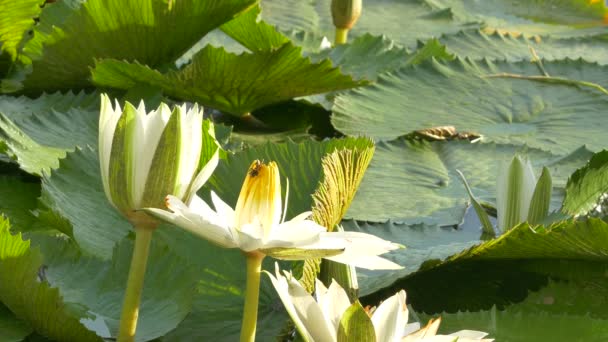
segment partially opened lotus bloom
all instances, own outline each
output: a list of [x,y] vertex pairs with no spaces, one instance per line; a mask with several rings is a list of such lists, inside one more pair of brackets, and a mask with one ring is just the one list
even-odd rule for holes
[[[408,310],[406,304],[406,293],[402,290],[380,304],[375,310],[365,311],[358,302],[351,304],[345,290],[334,280],[327,289],[317,278],[315,295],[317,300],[305,290],[297,279],[293,278],[290,273],[283,271],[283,276],[277,264],[275,268],[275,276],[267,272],[270,279],[286,309],[303,339],[308,342],[357,341],[396,342],[412,342],[416,341],[433,342],[453,341],[464,342],[480,341],[489,342],[493,339],[484,339],[487,333],[470,330],[464,330],[448,335],[437,335],[440,319],[433,320],[427,325],[421,329],[419,323],[408,324]],[[356,315],[356,310],[362,315]],[[349,332],[355,332],[354,337]]]
[[145,207],[164,207],[164,199],[167,194],[172,194],[184,201],[188,202],[192,195],[211,175],[217,164],[217,155],[201,170],[199,164],[202,146],[202,112],[196,104],[188,111],[184,105],[171,109],[162,102],[158,109],[147,113],[142,101],[137,108],[127,102],[122,110],[117,101],[114,107],[106,94],[101,96],[101,106],[99,126],[99,153],[102,179],[105,193],[111,204],[136,225],[144,219],[145,214],[135,210]]
[[236,206],[234,210],[212,192],[211,197],[215,210],[196,195],[188,206],[175,196],[167,196],[166,204],[170,211],[155,209],[145,209],[151,214],[183,228],[222,247],[231,248],[239,248],[245,252],[266,255],[279,259],[295,260],[322,257],[335,261],[369,269],[399,269],[399,265],[378,256],[401,246],[368,234],[353,232],[327,232],[325,228],[309,219],[311,212],[305,212],[285,222],[286,205],[282,204],[280,175],[277,164],[273,162],[266,164],[259,161],[254,161],[247,172]]

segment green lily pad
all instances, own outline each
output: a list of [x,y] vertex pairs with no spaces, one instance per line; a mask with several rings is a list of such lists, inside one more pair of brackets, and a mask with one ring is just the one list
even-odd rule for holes
[[[470,310],[486,310],[495,304],[500,309],[528,298],[528,291],[536,291],[548,284],[550,279],[572,283],[576,286],[593,287],[605,277],[607,252],[605,241],[608,236],[608,223],[597,219],[576,222],[571,220],[558,222],[549,226],[537,226],[533,227],[526,223],[521,224],[499,237],[488,241],[452,256],[443,261],[427,262],[419,271],[399,280],[389,287],[373,295],[377,298],[391,293],[400,288],[405,288],[415,309],[431,313],[445,311]],[[590,313],[608,319],[608,312],[603,305],[587,305],[582,298],[578,305],[565,305],[561,308],[556,308],[556,312],[583,314]],[[608,293],[608,287],[597,287],[598,294]]]
[[[354,37],[370,33],[374,35],[385,35],[404,46],[415,48],[418,40],[424,40],[439,36],[444,33],[455,33],[464,28],[479,27],[480,24],[454,14],[449,8],[437,5],[436,1],[414,0],[398,1],[391,0],[369,1],[364,4],[362,14],[349,34]],[[306,2],[294,0],[267,0],[262,2],[262,18],[269,23],[277,26],[281,29],[296,29],[315,33],[320,36],[334,37],[334,28],[331,17],[330,7],[331,1],[327,0],[312,2]]]
[[0,299],[16,316],[29,324],[38,333],[53,339],[67,341],[101,341],[100,337],[85,327],[79,320],[87,317],[85,310],[64,300],[59,290],[49,285],[46,281],[39,279],[44,259],[39,250],[30,248],[30,242],[22,240],[21,235],[12,235],[9,230],[8,222],[0,217]]
[[596,62],[603,65],[608,64],[608,34],[568,38],[557,38],[550,36],[539,36],[529,37],[507,33],[494,32],[487,34],[480,30],[468,30],[441,37],[440,41],[447,46],[449,51],[461,57],[467,57],[477,60],[485,58],[496,59],[505,59],[509,61],[530,60],[535,59],[530,49],[532,48],[540,58],[550,61],[568,58],[573,59],[582,58],[589,62]]
[[[411,132],[436,126],[453,125],[459,132],[472,132],[482,136],[481,141],[525,145],[559,154],[567,153],[584,144],[593,151],[608,147],[608,142],[602,138],[608,124],[603,114],[608,108],[608,96],[591,87],[545,78],[530,80],[516,78],[522,76],[540,76],[539,67],[527,62],[514,63],[483,61],[477,62],[459,59],[453,62],[429,62],[383,75],[376,84],[340,95],[335,100],[332,122],[338,130],[348,135],[366,134],[381,140],[389,140]],[[570,80],[592,82],[606,89],[608,68],[580,61],[544,62],[545,69],[551,76]]]
[[16,318],[12,312],[7,308],[4,305],[0,304],[0,331],[2,331],[2,336],[0,336],[0,342],[19,342],[23,340],[33,332],[32,328],[25,322]]
[[41,10],[41,5],[45,2],[42,0],[13,1],[8,0],[4,0],[0,2],[0,11],[3,15],[0,19],[0,53],[5,52],[9,55],[13,61],[17,59],[18,51],[25,37],[25,33],[35,24],[34,18],[38,16]]
[[[602,302],[598,293],[598,286],[581,287],[574,284],[559,282],[550,282],[547,286],[536,292],[530,292],[528,296],[523,302],[512,305],[502,310],[495,308],[475,312],[463,311],[452,313],[444,312],[440,314],[442,320],[439,333],[449,333],[464,329],[470,329],[488,332],[490,337],[501,341],[520,342],[533,340],[544,341],[602,341],[608,338],[607,320],[584,310],[583,305],[596,305]],[[568,312],[572,305],[581,309],[579,313]],[[423,321],[428,319],[430,315],[418,314],[419,318]]]
[[579,167],[585,164],[592,154],[585,148],[579,149],[564,158],[541,150],[512,145],[474,144],[464,141],[429,142],[401,139],[390,142],[377,144],[375,155],[351,206],[345,218],[364,221],[383,222],[390,220],[400,223],[414,224],[418,223],[437,224],[441,226],[454,225],[461,223],[468,201],[468,194],[455,170],[460,170],[468,180],[473,192],[479,200],[494,202],[496,187],[496,176],[502,161],[511,159],[514,154],[527,155],[538,171],[542,165],[550,169],[553,179],[553,209],[559,209],[567,177]]
[[[197,341],[213,339],[219,341],[233,341],[238,340],[241,327],[246,278],[245,269],[245,258],[239,250],[220,248],[206,241],[194,237],[189,233],[175,227],[166,226],[159,231],[159,237],[169,245],[172,250],[191,261],[199,270],[199,275],[201,279],[196,287],[196,296],[192,304],[192,311],[174,330],[163,337],[161,341]],[[262,275],[256,340],[273,340],[280,334],[288,319],[281,302],[267,276]],[[264,263],[263,269],[274,272],[274,260],[267,258]]]
[[62,1],[49,4],[42,11],[39,24],[34,31],[34,36],[26,45],[24,49],[28,57],[32,59],[32,71],[24,81],[24,87],[30,90],[71,89],[89,86],[89,67],[93,65],[95,58],[114,58],[140,62],[156,67],[161,67],[172,63],[208,32],[226,22],[255,3],[255,0],[232,0],[219,2],[209,1],[187,1],[171,2],[147,0],[92,0],[85,2],[76,1],[70,2]]
[[[44,94],[35,99],[5,96],[0,97],[0,140],[4,146],[4,152],[17,161],[22,169],[31,174],[40,175],[58,166],[58,160],[64,157],[66,151],[72,150],[77,146],[84,147],[88,145],[97,146],[97,134],[99,97],[98,93],[87,94],[82,92],[77,94],[72,93],[60,94],[62,93]],[[65,139],[66,135],[70,135],[70,139]]]
[[451,8],[457,15],[475,20],[483,21],[489,28],[521,33],[538,34],[556,34],[572,36],[581,35],[586,35],[590,32],[584,29],[595,29],[599,32],[606,31],[608,10],[603,1],[556,0],[547,0],[522,2],[514,0],[467,1],[459,0],[439,0],[439,4]]
[[563,205],[562,210],[572,215],[580,215],[585,214],[591,210],[596,206],[601,196],[608,192],[608,151],[604,150],[594,155],[585,166],[573,173],[568,182],[566,189],[566,194]]
[[[87,327],[105,338],[116,337],[134,242],[129,238],[122,240],[115,246],[111,260],[105,261],[83,255],[74,244],[68,241],[42,236],[33,236],[33,242],[40,246],[45,259],[44,279],[60,290],[65,301],[82,308],[87,312],[87,318],[80,321]],[[155,234],[153,240],[146,271],[138,322],[136,341],[148,341],[164,335],[176,327],[190,311],[197,281],[199,277],[198,269],[185,259],[177,255]],[[97,218],[103,220],[103,215]]]
[[108,59],[97,62],[93,74],[93,80],[97,85],[124,89],[128,89],[140,83],[156,86],[163,90],[166,94],[180,99],[193,101],[240,116],[262,107],[300,96],[350,88],[365,84],[365,81],[356,81],[351,77],[343,74],[327,60],[320,63],[313,63],[308,59],[301,56],[301,48],[294,46],[289,42],[276,49],[236,55],[227,52],[222,48],[207,46],[193,56],[192,63],[177,71],[170,71],[165,74],[138,63],[130,63]]
[[34,218],[31,211],[37,208],[37,200],[40,194],[40,185],[37,180],[27,179],[19,175],[3,175],[0,175],[0,213],[9,220],[14,227],[24,228],[28,228],[33,224]]

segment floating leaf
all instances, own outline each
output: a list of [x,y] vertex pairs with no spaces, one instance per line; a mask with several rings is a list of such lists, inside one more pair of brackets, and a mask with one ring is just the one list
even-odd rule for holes
[[193,56],[192,62],[179,71],[171,71],[165,74],[138,63],[130,63],[108,59],[97,62],[93,74],[93,81],[98,85],[124,89],[128,89],[140,82],[161,88],[166,94],[180,99],[194,101],[240,116],[267,105],[281,102],[300,96],[350,88],[365,84],[365,81],[355,81],[352,77],[344,75],[327,60],[320,63],[312,63],[309,59],[301,57],[301,48],[287,43],[272,51],[259,51],[253,54],[245,53],[238,55],[226,52],[223,48],[206,47]]
[[572,215],[581,215],[590,211],[597,203],[602,195],[608,192],[608,151],[604,150],[594,155],[585,166],[577,170],[570,178],[566,187],[566,193],[562,209],[563,211]]
[[547,35],[530,37],[523,35],[518,35],[508,32],[504,33],[496,32],[488,33],[478,30],[468,30],[441,37],[440,41],[447,46],[449,51],[461,57],[468,57],[476,60],[486,58],[498,60],[503,59],[510,61],[533,60],[532,48],[541,59],[550,61],[568,58],[573,59],[582,58],[587,61],[594,62],[604,65],[608,64],[608,56],[606,52],[608,48],[608,35],[600,35],[569,38],[557,38]]
[[16,318],[12,312],[7,308],[4,305],[0,304],[0,331],[2,332],[2,336],[0,336],[0,342],[18,342],[23,340],[32,333],[32,328],[25,322]]
[[18,317],[29,323],[36,332],[53,339],[64,341],[101,341],[100,337],[83,326],[79,320],[87,317],[86,312],[77,306],[71,305],[63,299],[58,289],[50,286],[46,281],[37,279],[37,275],[43,265],[43,257],[38,249],[30,249],[30,242],[22,240],[21,235],[11,235],[8,223],[5,219],[0,218],[0,300]]
[[[608,146],[608,142],[601,137],[608,127],[604,127],[603,113],[608,109],[608,97],[592,88],[576,84],[576,80],[592,82],[599,86],[605,86],[607,82],[608,68],[579,61],[545,62],[544,66],[551,76],[574,80],[570,83],[539,79],[533,80],[521,79],[516,75],[531,76],[541,75],[538,67],[527,62],[513,63],[484,61],[476,62],[459,59],[448,63],[429,62],[383,75],[376,84],[340,95],[335,100],[332,122],[339,131],[349,135],[366,134],[381,140],[389,140],[414,131],[436,126],[450,125],[461,131],[473,132],[482,135],[482,142],[510,143],[538,148],[561,154],[567,153],[585,143],[592,150],[597,150]],[[488,78],[489,74],[497,77]]]
[[501,162],[510,159],[515,154],[527,155],[535,166],[546,166],[550,169],[554,179],[552,209],[558,209],[563,198],[563,189],[568,176],[587,161],[591,154],[587,149],[580,149],[563,158],[540,150],[511,145],[477,144],[466,141],[443,141],[431,142],[400,139],[390,142],[377,144],[375,154],[346,217],[363,221],[384,222],[390,219],[396,222],[437,224],[442,225],[457,225],[461,223],[467,203],[467,193],[455,170],[459,170],[466,175],[473,192],[479,201],[495,202],[496,178]]
[[25,47],[26,55],[32,59],[32,72],[24,82],[25,88],[30,90],[71,89],[89,86],[89,69],[93,64],[95,58],[114,58],[140,62],[156,67],[163,67],[173,62],[208,32],[226,22],[256,2],[254,0],[204,1],[189,0],[185,1],[124,0],[91,0],[84,2],[69,2],[61,1],[46,5],[40,17],[40,24],[36,27],[33,38]]

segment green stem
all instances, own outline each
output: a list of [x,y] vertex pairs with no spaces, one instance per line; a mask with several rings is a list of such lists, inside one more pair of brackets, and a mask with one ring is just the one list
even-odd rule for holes
[[265,255],[255,252],[246,254],[247,275],[246,286],[246,292],[241,333],[240,342],[251,342],[255,341],[257,319],[261,269],[262,261]]
[[134,249],[129,272],[125,296],[121,315],[119,332],[117,342],[130,342],[134,341],[138,317],[144,278],[147,262],[152,234],[154,230],[140,227],[135,227],[136,236]]
[[348,35],[349,29],[345,28],[337,28],[336,26],[335,37],[335,45],[344,44],[347,42]]

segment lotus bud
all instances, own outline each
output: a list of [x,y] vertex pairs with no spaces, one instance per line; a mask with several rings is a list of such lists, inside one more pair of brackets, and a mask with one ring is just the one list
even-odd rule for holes
[[[99,154],[102,180],[105,193],[110,203],[134,225],[154,225],[155,220],[143,212],[135,210],[142,208],[164,208],[164,199],[169,193],[185,201],[202,185],[198,180],[203,137],[202,120],[202,110],[196,105],[188,111],[185,105],[170,109],[164,102],[155,110],[147,114],[142,100],[137,108],[127,101],[123,110],[117,102],[113,108],[108,95],[103,94],[101,98],[101,109],[99,125]],[[217,163],[216,155],[206,168],[206,174],[210,174]]]
[[548,213],[551,196],[551,177],[547,168],[544,169],[540,179],[537,183],[530,161],[517,156],[512,159],[510,166],[502,168],[497,180],[497,217],[499,230],[504,232],[525,221],[535,224],[544,218]]
[[331,7],[332,16],[334,25],[338,28],[343,29],[350,29],[354,26],[361,14],[362,6],[362,0],[332,0]]

